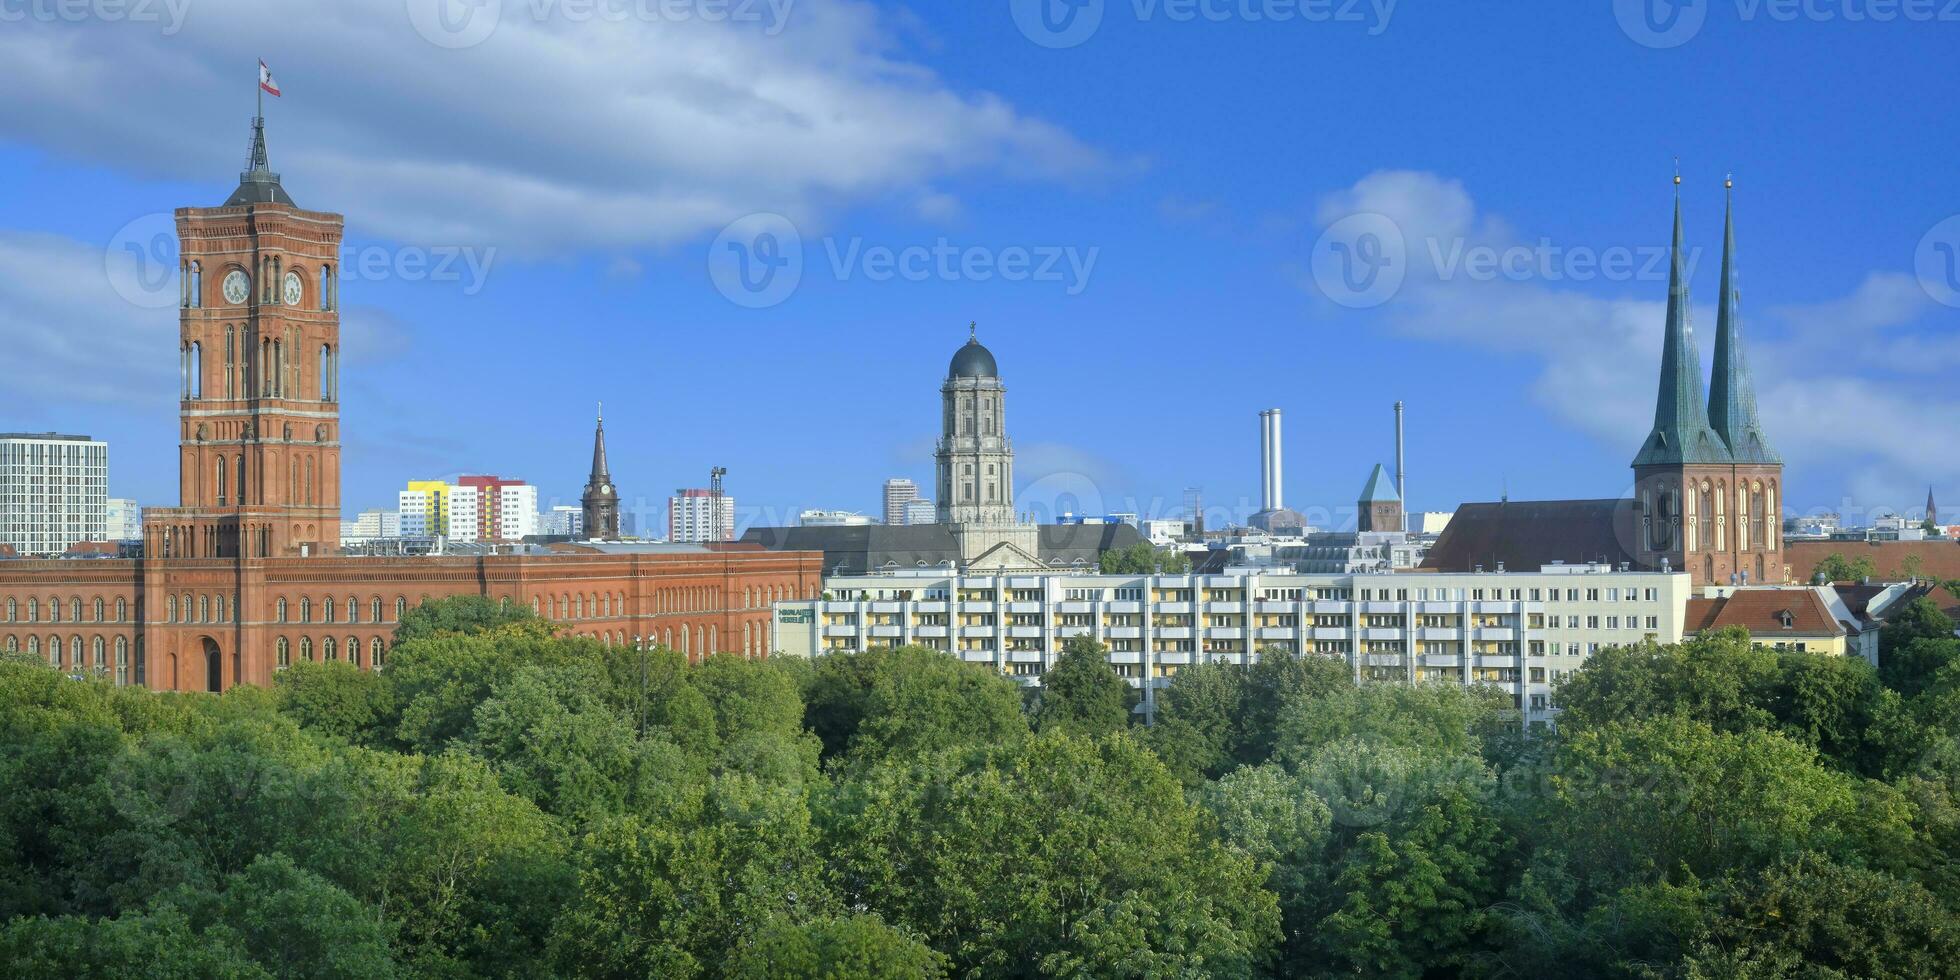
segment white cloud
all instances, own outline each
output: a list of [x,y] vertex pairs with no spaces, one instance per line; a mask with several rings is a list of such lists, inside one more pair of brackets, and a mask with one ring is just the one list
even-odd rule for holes
[[[16,411],[25,400],[88,401],[124,404],[168,413],[177,367],[171,352],[176,348],[175,308],[151,309],[126,301],[111,284],[111,275],[125,283],[137,281],[139,260],[130,254],[51,235],[0,231],[0,339],[4,339],[9,378],[0,390],[0,411]],[[158,288],[173,296],[175,276],[159,277]]]
[[[1500,219],[1480,213],[1462,183],[1421,171],[1380,171],[1322,199],[1316,215],[1324,228],[1358,212],[1386,215],[1404,237],[1407,279],[1379,312],[1400,333],[1526,357],[1540,365],[1529,394],[1573,426],[1609,445],[1634,447],[1651,422],[1665,309],[1666,265],[1652,260],[1667,244],[1663,238],[1615,243],[1554,243],[1515,233]],[[1928,374],[1960,366],[1960,343],[1950,330],[1921,330],[1929,315],[1941,314],[1908,274],[1875,271],[1850,295],[1823,304],[1774,306],[1753,320],[1744,296],[1745,340],[1768,433],[1792,470],[1791,506],[1842,494],[1846,509],[1868,510],[1923,500],[1926,483],[1960,483],[1960,460],[1950,449],[1960,441],[1960,399]],[[1623,275],[1610,276],[1572,261],[1580,251],[1601,259],[1616,247],[1631,256]],[[1713,348],[1713,305],[1692,310],[1704,356]],[[1475,275],[1467,256],[1481,248],[1501,261],[1494,275]],[[1719,262],[1719,251],[1689,243],[1693,266]]]
[[18,22],[0,34],[0,61],[9,64],[9,98],[0,101],[0,134],[68,156],[157,177],[227,184],[242,163],[255,57],[263,52],[283,86],[283,99],[267,99],[270,156],[298,203],[331,206],[364,231],[409,242],[494,245],[520,253],[671,243],[715,229],[743,214],[764,209],[818,222],[830,209],[906,191],[912,200],[944,195],[931,186],[967,174],[1049,179],[1100,166],[1100,156],[1065,132],[983,92],[960,92],[897,52],[874,7],[856,0],[795,0],[784,26],[642,19],[633,12],[674,6],[618,2],[599,9],[628,11],[624,19],[584,18],[563,1],[508,0],[482,43],[454,50],[433,44],[411,24],[411,13],[441,2],[465,11],[471,4],[446,0],[358,0],[301,5],[199,0],[180,32],[164,38],[155,24]]

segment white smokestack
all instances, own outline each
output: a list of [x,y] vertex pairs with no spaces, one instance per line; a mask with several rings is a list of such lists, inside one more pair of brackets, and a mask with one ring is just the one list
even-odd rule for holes
[[1397,494],[1401,501],[1403,509],[1404,524],[1403,531],[1409,531],[1409,502],[1406,490],[1404,462],[1404,403],[1398,400],[1395,404],[1396,456],[1396,472]]
[[1281,411],[1276,408],[1260,412],[1261,425],[1262,511],[1275,511],[1283,508]]

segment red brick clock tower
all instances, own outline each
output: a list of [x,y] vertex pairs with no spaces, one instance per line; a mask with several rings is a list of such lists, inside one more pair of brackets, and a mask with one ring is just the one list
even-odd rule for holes
[[180,369],[180,507],[151,510],[146,516],[146,554],[180,558],[267,558],[333,554],[339,543],[338,260],[343,228],[341,215],[298,208],[269,168],[261,118],[255,118],[248,165],[230,198],[216,208],[180,208],[175,212],[181,256]]

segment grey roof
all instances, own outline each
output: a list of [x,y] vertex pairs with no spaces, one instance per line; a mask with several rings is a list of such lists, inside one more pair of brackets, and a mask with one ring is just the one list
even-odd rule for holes
[[993,354],[985,347],[977,342],[977,337],[970,337],[969,341],[956,352],[949,365],[948,378],[999,378],[999,371]]
[[1359,503],[1364,504],[1379,502],[1400,502],[1400,497],[1395,488],[1393,481],[1389,479],[1384,466],[1378,463],[1374,468],[1359,498]]
[[[742,544],[758,545],[769,550],[823,551],[825,555],[823,570],[825,574],[864,574],[881,570],[929,568],[962,561],[953,524],[924,525],[877,525],[752,528],[741,537]],[[1096,563],[1103,552],[1130,547],[1145,540],[1135,528],[1126,524],[1095,525],[1040,525],[1037,533],[1038,558],[1045,566],[1061,568]]]
[[1721,290],[1708,413],[1712,428],[1722,437],[1736,463],[1781,464],[1780,456],[1770,447],[1759,418],[1753,384],[1740,335],[1739,294],[1734,285],[1735,243],[1731,192],[1725,216],[1723,254],[1720,281]]
[[1708,424],[1702,396],[1701,361],[1692,333],[1689,292],[1683,268],[1681,212],[1677,180],[1666,325],[1653,428],[1633,462],[1633,467],[1687,463],[1731,463],[1726,443]]
[[255,117],[253,123],[253,135],[246,168],[240,175],[240,183],[223,206],[228,207],[256,204],[274,203],[296,206],[280,183],[279,174],[270,171],[265,144],[262,117]]

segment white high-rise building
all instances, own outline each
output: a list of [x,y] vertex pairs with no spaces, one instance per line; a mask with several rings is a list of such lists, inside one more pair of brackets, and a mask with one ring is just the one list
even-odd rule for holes
[[77,542],[107,540],[107,444],[85,436],[50,433],[0,433],[0,542],[21,555],[58,555]]
[[908,505],[919,499],[918,487],[912,480],[905,478],[892,478],[885,481],[883,492],[883,501],[884,523],[893,526],[912,523],[906,516]]
[[937,523],[937,511],[934,502],[928,499],[918,499],[907,502],[903,507],[901,522],[906,525],[929,525]]
[[578,506],[556,505],[548,512],[540,514],[540,534],[578,538],[583,530],[583,508]]
[[377,509],[362,511],[353,521],[342,521],[341,543],[349,548],[377,540],[401,537],[401,517],[399,512]]
[[680,489],[669,499],[668,534],[670,543],[700,543],[734,540],[734,519],[735,505],[732,497],[725,495],[717,496],[707,489]]
[[142,509],[135,500],[126,498],[107,498],[105,516],[105,539],[112,541],[140,541],[142,537]]

